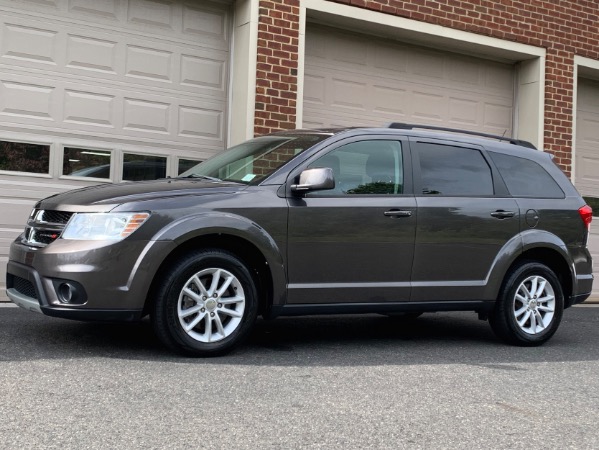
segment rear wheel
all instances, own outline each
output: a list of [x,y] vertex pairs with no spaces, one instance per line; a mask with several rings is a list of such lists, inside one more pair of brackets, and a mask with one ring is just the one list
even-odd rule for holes
[[220,250],[198,250],[187,254],[174,264],[163,279],[153,301],[152,322],[156,333],[162,342],[171,349],[193,356],[214,356],[226,353],[242,342],[250,331],[257,315],[257,298],[255,285],[249,270],[241,260],[231,253]]
[[564,300],[561,286],[555,274],[549,267],[537,262],[523,262],[510,272],[503,287],[494,310],[489,318],[492,329],[500,338],[509,343],[522,346],[536,346],[542,344],[551,338],[559,326],[563,314]]

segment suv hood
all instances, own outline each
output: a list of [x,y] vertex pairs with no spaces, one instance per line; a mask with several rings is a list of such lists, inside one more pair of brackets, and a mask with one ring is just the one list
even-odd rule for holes
[[35,208],[71,211],[107,211],[120,204],[126,203],[185,196],[201,196],[211,194],[224,194],[237,192],[244,190],[247,186],[238,183],[211,181],[200,179],[178,179],[174,178],[149,181],[131,182],[93,186],[57,194],[42,200],[37,204]]

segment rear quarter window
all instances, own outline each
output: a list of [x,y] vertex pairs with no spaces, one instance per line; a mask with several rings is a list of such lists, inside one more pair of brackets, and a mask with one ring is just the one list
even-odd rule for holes
[[420,160],[422,195],[459,196],[492,196],[494,192],[493,181],[491,169],[479,150],[442,144],[418,142],[417,147]]
[[515,197],[556,198],[564,198],[565,194],[551,175],[540,165],[536,162],[528,159],[515,156],[492,152],[488,152],[504,180],[511,195]]

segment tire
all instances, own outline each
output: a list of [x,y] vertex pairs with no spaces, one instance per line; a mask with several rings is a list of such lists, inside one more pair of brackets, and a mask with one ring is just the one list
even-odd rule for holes
[[513,268],[507,275],[494,309],[489,318],[490,325],[497,336],[508,343],[520,346],[538,346],[549,340],[557,330],[562,318],[564,306],[564,298],[561,285],[555,274],[549,267],[537,262],[525,261]]
[[256,319],[258,308],[257,293],[254,281],[247,266],[233,254],[219,249],[205,249],[191,252],[185,255],[171,266],[160,282],[153,300],[151,315],[154,331],[163,344],[170,349],[189,356],[220,356],[230,351],[245,339],[251,330]]

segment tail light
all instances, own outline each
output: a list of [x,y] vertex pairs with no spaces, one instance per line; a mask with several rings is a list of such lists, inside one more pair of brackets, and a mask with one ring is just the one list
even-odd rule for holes
[[592,221],[592,217],[593,211],[591,207],[587,205],[585,205],[578,209],[581,218],[587,229],[587,230],[590,229],[590,225]]

